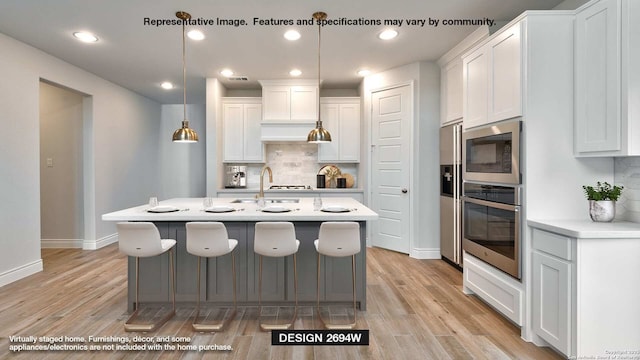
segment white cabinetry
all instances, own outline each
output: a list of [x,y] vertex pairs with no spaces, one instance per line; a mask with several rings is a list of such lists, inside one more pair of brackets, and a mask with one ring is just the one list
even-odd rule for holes
[[[559,233],[542,230],[530,221],[528,225],[535,226],[532,230],[532,328],[533,332],[566,356],[572,358],[608,358],[613,354],[629,354],[628,351],[637,351],[640,343],[640,328],[634,319],[640,319],[640,310],[637,305],[640,300],[640,291],[635,285],[640,268],[637,260],[640,255],[640,237],[637,224],[629,223],[609,223],[573,222],[567,231],[559,228]],[[580,227],[592,230],[586,231],[572,229]],[[564,235],[563,233],[574,233],[577,237]],[[625,235],[625,230],[635,235]],[[551,227],[542,225],[545,229]]]
[[332,142],[328,143],[318,144],[318,162],[324,163],[329,162],[356,163],[360,161],[360,103],[359,98],[321,98],[321,114],[323,125],[331,134]]
[[262,86],[263,114],[263,122],[269,122],[273,121],[302,122],[308,123],[315,122],[317,118],[318,94],[317,82],[315,85],[307,82],[302,82],[298,84],[292,84],[286,85],[281,82],[261,81]]
[[441,69],[441,90],[442,102],[441,125],[442,125],[462,119],[463,115],[462,93],[463,81],[463,71],[462,60],[459,58],[451,62]]
[[522,115],[522,59],[521,22],[517,22],[500,32],[486,43],[463,58],[463,107],[464,127],[468,128],[482,125]]
[[579,9],[576,18],[576,91],[575,152],[577,156],[611,156],[640,155],[640,94],[636,90],[640,84],[640,70],[637,65],[640,60],[640,23],[637,19],[640,14],[640,2],[633,0],[602,0],[595,2],[591,2]]
[[223,106],[223,162],[264,162],[264,145],[261,141],[260,137],[261,133],[261,127],[262,107],[260,98],[222,98]]
[[261,129],[261,141],[305,141],[308,134],[315,126],[318,109],[318,90],[317,81],[307,80],[286,81],[282,80],[261,80],[262,90],[263,119]]
[[489,28],[485,26],[480,27],[439,59],[438,63],[441,69],[441,126],[451,123],[459,121],[463,118],[463,69],[462,54],[489,36]]
[[558,350],[564,354],[570,354],[572,297],[571,293],[572,285],[571,279],[572,273],[571,239],[547,232],[534,229],[532,261],[533,272],[532,276],[533,306],[533,331]]

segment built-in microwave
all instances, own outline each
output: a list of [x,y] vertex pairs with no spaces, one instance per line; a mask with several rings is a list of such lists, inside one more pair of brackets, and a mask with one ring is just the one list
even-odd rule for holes
[[520,120],[512,120],[463,132],[463,180],[517,185],[521,183],[520,162],[520,144],[522,125]]

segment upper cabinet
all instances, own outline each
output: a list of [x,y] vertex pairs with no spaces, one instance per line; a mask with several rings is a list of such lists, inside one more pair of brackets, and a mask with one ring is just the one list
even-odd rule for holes
[[640,156],[640,94],[637,90],[640,85],[640,22],[636,21],[640,13],[640,2],[633,0],[602,0],[591,2],[579,9],[576,18],[576,59],[575,100],[576,104],[575,123],[575,156]]
[[315,122],[317,118],[318,104],[318,90],[317,83],[313,81],[300,81],[295,84],[291,83],[288,84],[281,81],[261,81],[262,86],[263,122],[279,122],[283,121],[288,122]]
[[263,113],[260,140],[269,142],[276,141],[305,141],[308,133],[315,127],[318,109],[318,90],[317,81],[311,80],[261,80]]
[[260,163],[264,162],[264,145],[260,140],[261,132],[262,106],[260,98],[222,98],[223,138],[223,162],[241,162],[245,163],[256,162]]
[[464,127],[469,128],[515,117],[522,115],[522,56],[521,23],[517,22],[505,29],[486,43],[465,56],[462,63],[463,77],[463,109]]
[[442,102],[441,125],[443,125],[463,119],[462,89],[463,81],[463,76],[462,59],[456,59],[441,69],[441,92]]
[[360,161],[360,102],[359,98],[321,98],[321,116],[323,123],[323,127],[329,131],[332,138],[332,142],[318,144],[318,162],[323,163],[331,162],[342,163],[356,163]]
[[441,116],[440,120],[441,126],[460,121],[463,119],[463,67],[462,54],[476,44],[489,36],[489,27],[480,27],[439,59],[438,63],[441,69]]

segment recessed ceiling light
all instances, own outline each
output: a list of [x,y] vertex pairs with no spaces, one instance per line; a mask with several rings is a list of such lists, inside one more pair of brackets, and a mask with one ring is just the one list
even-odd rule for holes
[[173,84],[170,82],[163,82],[161,85],[162,88],[168,90],[173,88]]
[[284,37],[288,40],[293,41],[297,40],[301,38],[301,34],[296,30],[290,30],[286,32],[285,31]]
[[205,37],[205,35],[199,30],[192,30],[188,32],[187,35],[190,39],[199,41],[204,39]]
[[233,75],[235,73],[231,70],[229,69],[225,69],[221,71],[220,70],[220,74],[226,77],[229,77]]
[[85,32],[84,31],[80,32],[75,32],[73,33],[74,37],[75,37],[81,41],[88,43],[97,42],[98,38],[93,34],[89,32]]
[[383,40],[389,40],[395,38],[398,34],[398,32],[392,29],[386,29],[378,35],[379,38]]
[[366,76],[370,74],[371,72],[371,71],[366,69],[362,69],[357,72],[357,74],[360,76]]
[[296,77],[301,75],[302,74],[301,70],[297,69],[293,69],[288,73],[292,76]]

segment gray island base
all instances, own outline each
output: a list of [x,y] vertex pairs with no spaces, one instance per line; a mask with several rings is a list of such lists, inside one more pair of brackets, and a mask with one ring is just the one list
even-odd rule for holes
[[[311,305],[316,303],[317,270],[318,258],[313,242],[317,238],[321,223],[325,221],[355,221],[359,223],[361,251],[356,256],[356,301],[360,310],[366,310],[366,220],[378,218],[376,214],[355,200],[348,198],[331,199],[332,205],[339,204],[353,210],[346,213],[327,213],[313,210],[312,198],[301,198],[300,202],[292,205],[292,211],[287,213],[264,213],[256,210],[255,204],[238,204],[228,203],[233,199],[214,199],[215,203],[236,206],[238,210],[232,213],[207,213],[202,210],[202,199],[179,199],[164,201],[161,205],[173,205],[182,210],[174,213],[154,214],[146,212],[147,205],[102,215],[105,221],[150,221],[156,224],[162,238],[177,239],[175,260],[176,290],[176,302],[184,304],[195,304],[197,293],[197,257],[186,252],[186,221],[220,221],[225,224],[230,238],[236,239],[239,243],[236,249],[236,272],[237,300],[239,306],[254,306],[258,304],[258,279],[259,257],[253,250],[256,221],[290,221],[294,223],[297,239],[301,241],[297,255],[298,295],[299,305]],[[294,293],[293,260],[290,256],[285,258],[263,258],[263,272],[262,305],[293,305],[295,300]],[[323,304],[352,304],[351,257],[336,258],[321,256],[320,299]],[[227,255],[217,258],[202,259],[201,301],[229,306],[233,301],[233,291],[231,271],[231,255]],[[140,259],[140,302],[170,302],[169,267],[168,253],[160,256]],[[135,259],[130,256],[128,264],[128,310],[133,311],[135,299]]]

